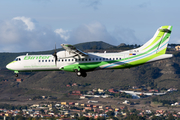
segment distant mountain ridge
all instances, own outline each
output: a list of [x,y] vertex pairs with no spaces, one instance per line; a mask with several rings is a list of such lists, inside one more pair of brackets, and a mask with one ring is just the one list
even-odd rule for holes
[[76,47],[81,50],[94,49],[108,49],[114,47],[116,46],[114,46],[109,44],[102,41],[93,41],[95,42],[90,42],[82,43],[74,45]]

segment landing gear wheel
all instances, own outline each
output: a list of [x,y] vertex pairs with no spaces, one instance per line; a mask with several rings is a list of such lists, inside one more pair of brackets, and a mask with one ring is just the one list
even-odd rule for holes
[[81,76],[81,72],[76,69],[75,70],[76,75],[80,77]]
[[80,76],[85,77],[87,76],[87,73],[86,72],[82,72],[82,75]]
[[87,76],[87,73],[86,72],[82,70],[78,71],[76,68],[75,71],[76,75],[80,77],[80,76],[85,77]]
[[15,74],[15,77],[18,77],[18,74]]
[[77,73],[78,76],[81,76],[81,72],[79,70]]

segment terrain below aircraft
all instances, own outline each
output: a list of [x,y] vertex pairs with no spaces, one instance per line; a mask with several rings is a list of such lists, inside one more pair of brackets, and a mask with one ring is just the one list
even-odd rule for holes
[[87,72],[96,70],[113,69],[119,69],[128,68],[144,64],[145,63],[151,62],[163,59],[172,57],[172,54],[165,54],[172,29],[172,26],[161,26],[150,40],[142,46],[141,47],[125,51],[116,53],[85,53],[73,46],[68,44],[61,44],[61,46],[66,50],[57,52],[55,51],[53,55],[49,54],[50,55],[30,55],[26,54],[26,55],[19,56],[12,62],[7,65],[6,68],[13,71],[15,72],[17,78],[19,72],[38,71],[57,71],[61,70],[63,71],[74,72],[79,76],[86,77],[87,75],[86,71]]

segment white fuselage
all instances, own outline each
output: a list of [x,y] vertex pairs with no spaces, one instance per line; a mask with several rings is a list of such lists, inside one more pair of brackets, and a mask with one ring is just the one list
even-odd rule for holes
[[[88,56],[81,57],[77,56],[73,56],[67,52],[65,51],[61,51],[57,53],[58,55],[58,59],[56,63],[53,55],[26,55],[17,57],[16,60],[7,65],[6,67],[12,69],[10,70],[19,71],[53,71],[60,70],[65,66],[77,64],[86,64],[90,63],[89,66],[96,64],[96,66],[99,65],[96,70],[101,69],[110,69],[114,67],[112,64],[114,64],[114,62],[112,63],[109,61],[119,61],[121,60],[123,62],[118,62],[117,66],[118,65],[122,64],[122,65],[130,63],[132,61],[126,59],[133,56],[133,55],[126,51],[127,52],[113,53],[88,53]],[[158,57],[155,58],[147,62],[150,62],[158,60],[172,57],[172,55],[165,54]],[[108,64],[102,65],[100,65],[100,64],[104,62]],[[136,55],[140,54],[141,53],[136,53]],[[122,66],[125,67],[129,67],[127,66]],[[136,57],[135,61],[137,59]]]
[[43,71],[52,70],[60,70],[60,68],[61,68],[68,65],[74,64],[87,63],[92,62],[90,63],[97,62],[108,61],[115,60],[119,60],[123,59],[126,55],[125,54],[117,53],[88,53],[88,57],[83,57],[79,58],[78,56],[72,56],[68,55],[66,56],[64,55],[68,53],[65,51],[60,51],[59,53],[58,51],[58,56],[59,56],[57,61],[55,64],[55,59],[53,55],[28,55],[20,56],[15,59],[18,59],[14,61],[7,65],[7,68],[10,68],[14,70],[21,71],[38,71],[45,70]]

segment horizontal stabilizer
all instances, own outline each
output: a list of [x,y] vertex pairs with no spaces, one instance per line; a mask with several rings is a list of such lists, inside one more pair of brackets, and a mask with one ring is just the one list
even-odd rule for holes
[[173,57],[173,54],[165,54],[161,55],[152,59],[149,61],[147,62],[157,61],[158,60],[165,59]]

